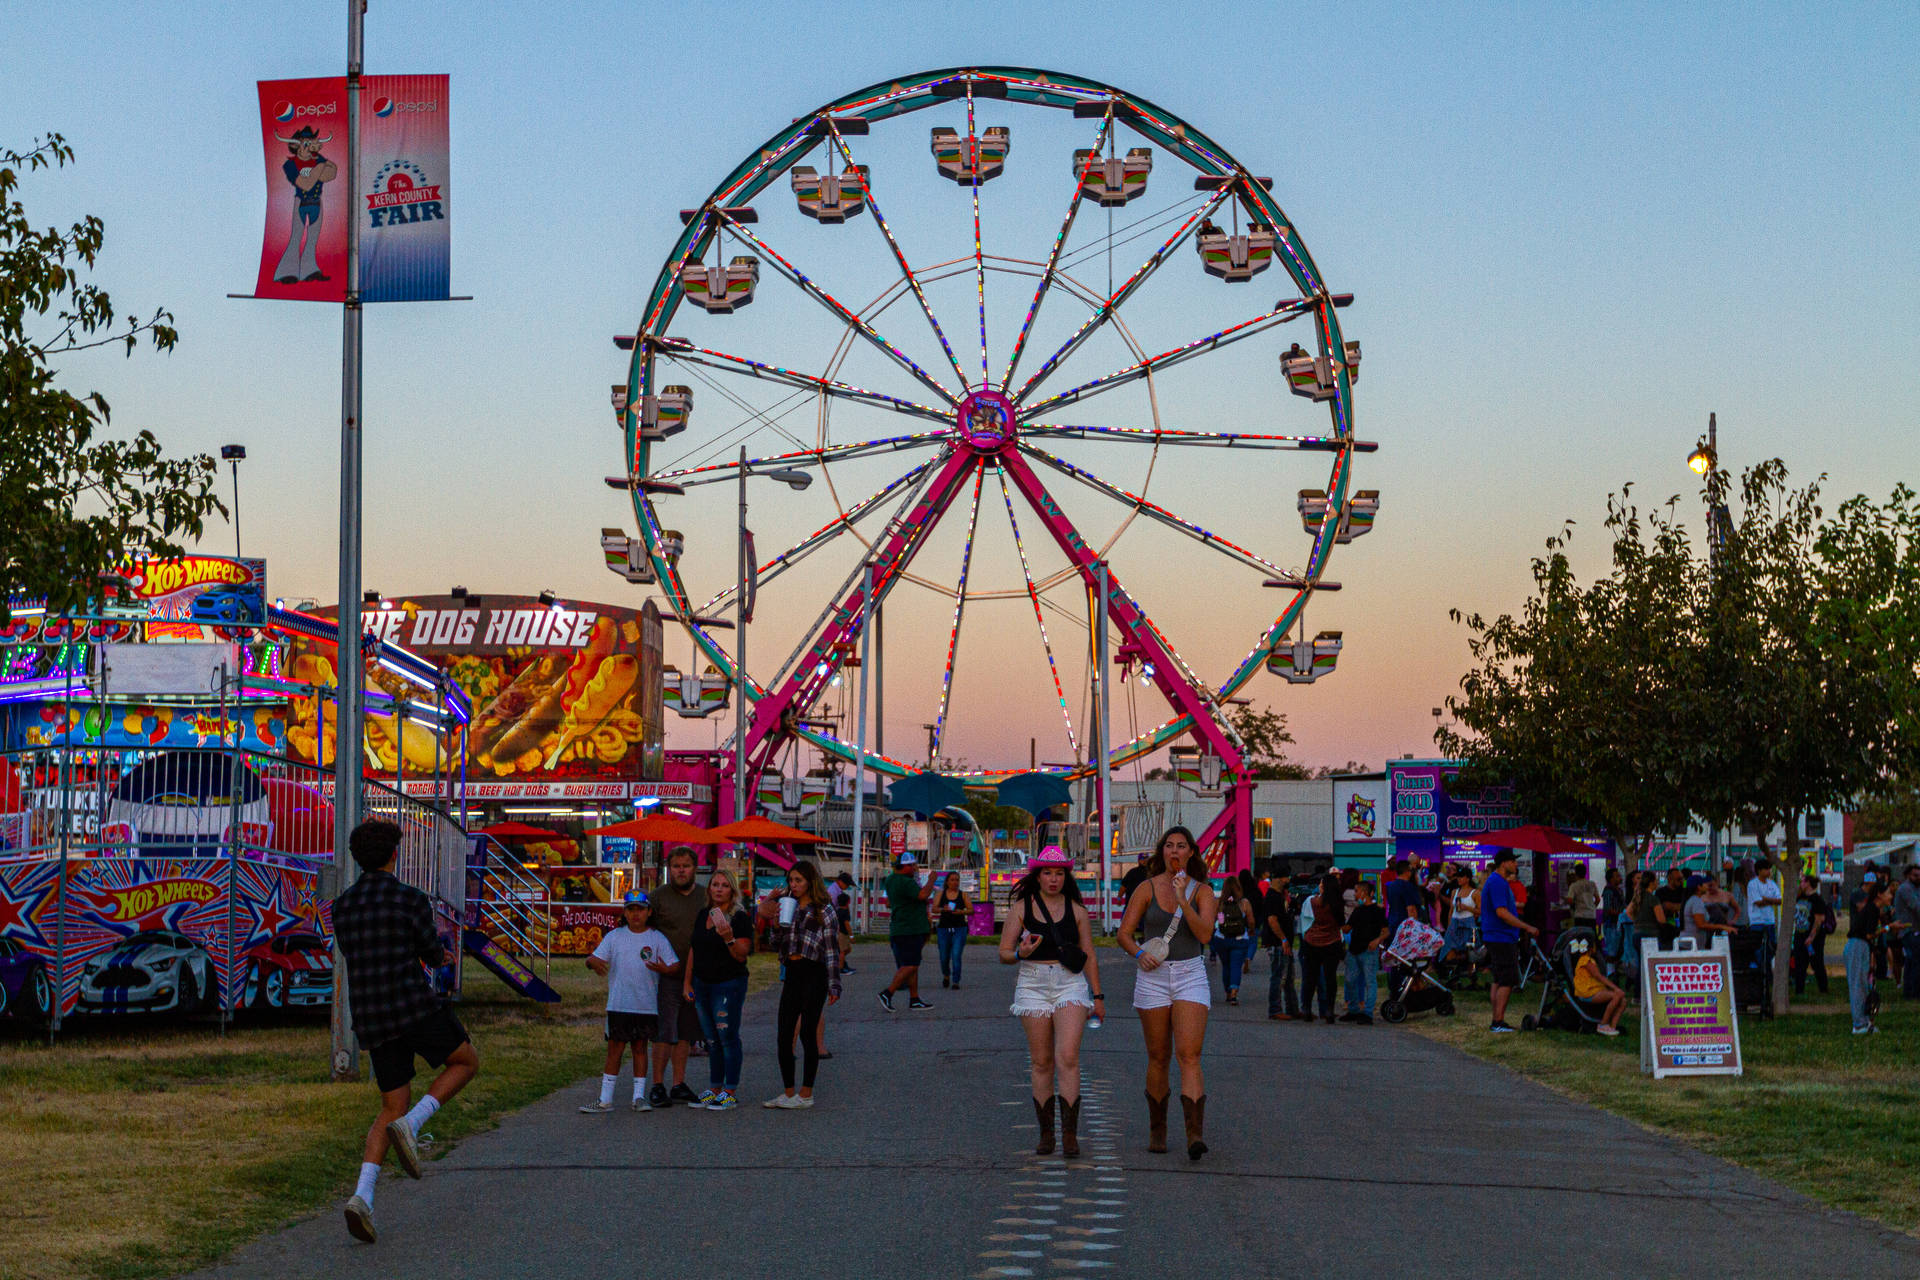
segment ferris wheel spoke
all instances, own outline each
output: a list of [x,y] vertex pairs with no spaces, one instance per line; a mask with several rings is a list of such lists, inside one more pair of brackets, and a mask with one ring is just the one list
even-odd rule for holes
[[1017,407],[1054,371],[1110,319],[1118,309],[1158,268],[1188,235],[1232,195],[1232,187],[1223,187],[1182,223],[1113,294],[1081,326],[1011,398]]
[[[858,457],[939,444],[951,436],[949,431],[936,431],[889,437],[843,445],[798,450],[748,459],[744,465],[749,472],[762,467],[795,468],[847,460]],[[734,480],[739,474],[742,464],[737,459],[726,462],[660,472],[647,478],[672,481],[685,487]]]
[[937,759],[944,732],[951,695],[957,650],[966,600],[966,591],[979,515],[985,475],[985,465],[977,465],[975,479],[960,570],[955,592],[955,607],[950,633],[938,710],[932,731],[931,750],[933,758]]
[[1277,305],[1268,312],[1138,361],[1134,364],[1027,406],[1020,412],[1023,420],[1051,408],[1063,406],[1148,376],[1153,373],[1260,333],[1314,311],[1316,299],[1295,299]]
[[1218,535],[1191,521],[1185,519],[1139,495],[1115,485],[1056,456],[1034,447],[1022,445],[1022,453],[1114,500],[1125,504],[1158,523],[1177,530],[1245,565],[1275,577],[1292,578],[1297,575]]
[[[842,514],[775,558],[761,565],[755,580],[756,588],[773,580],[821,547],[854,528],[856,523],[904,485],[918,481],[937,461],[930,459],[889,483],[877,492],[846,510]],[[717,607],[731,600],[738,588],[736,584],[730,584],[700,608],[700,615],[711,615]]]
[[[929,303],[919,278],[910,266],[879,206],[869,177],[865,185],[867,205],[897,264],[956,374],[964,391],[971,389],[971,384]],[[844,164],[850,166],[855,163],[837,126],[833,126],[831,136]]]
[[1004,388],[1012,385],[1013,376],[1026,346],[1042,303],[1056,273],[1066,241],[1079,210],[1086,187],[1086,179],[1111,136],[1115,119],[1111,101],[1098,136],[1090,152],[1087,167],[1076,176],[1075,188],[1024,321],[1019,332],[999,385]]
[[[985,269],[982,245],[980,209],[981,166],[977,159],[973,165],[972,194],[973,230],[982,384],[986,383],[989,376],[989,365],[984,288]],[[969,140],[976,137],[973,80],[967,81],[967,127]]]
[[882,335],[870,324],[841,303],[760,237],[735,220],[729,219],[727,225],[728,232],[765,254],[783,275],[938,396],[951,404],[957,403],[954,393]]
[[838,381],[727,353],[696,346],[683,338],[654,339],[653,345],[659,354],[675,361],[729,371],[789,386],[805,388],[832,397],[873,405],[943,424],[952,423],[952,412]]
[[[1267,450],[1330,452],[1349,444],[1334,437],[1255,433],[1193,431],[1156,427],[1152,428],[1046,423],[1025,423],[1020,428],[1021,438],[1028,440],[1046,438],[1099,440],[1162,445]],[[1374,442],[1355,441],[1350,444],[1358,452],[1372,452],[1377,446]]]
[[1079,748],[1063,686],[1042,611],[1040,596],[1034,581],[1004,469],[996,466],[996,473],[1009,519],[1028,597],[1032,605],[1071,747],[1077,759]]

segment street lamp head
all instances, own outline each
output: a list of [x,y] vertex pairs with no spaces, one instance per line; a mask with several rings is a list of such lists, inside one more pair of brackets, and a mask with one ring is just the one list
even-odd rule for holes
[[770,477],[786,484],[795,491],[803,491],[809,487],[813,478],[809,472],[792,469],[779,469],[764,473]]
[[222,445],[220,455],[222,460],[233,462],[244,460],[247,456],[245,446],[236,444]]
[[1697,475],[1704,476],[1715,467],[1716,460],[1713,450],[1704,444],[1694,450],[1688,459],[1688,466]]

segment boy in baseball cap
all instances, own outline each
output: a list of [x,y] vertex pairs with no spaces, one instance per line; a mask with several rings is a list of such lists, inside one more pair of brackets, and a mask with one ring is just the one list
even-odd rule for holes
[[607,932],[585,964],[594,972],[609,979],[605,1028],[606,1054],[598,1101],[578,1107],[581,1114],[611,1113],[622,1057],[630,1045],[633,1068],[632,1110],[651,1111],[647,1096],[647,1043],[657,1032],[659,975],[671,969],[679,959],[666,937],[651,926],[652,907],[646,892],[629,892],[623,900],[624,927]]

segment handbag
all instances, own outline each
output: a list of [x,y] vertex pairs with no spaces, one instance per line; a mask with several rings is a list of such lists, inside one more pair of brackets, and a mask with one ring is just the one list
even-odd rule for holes
[[1089,958],[1087,952],[1075,941],[1068,941],[1061,937],[1056,922],[1047,910],[1043,900],[1035,893],[1033,900],[1040,910],[1041,915],[1055,941],[1062,965],[1069,973],[1078,974],[1085,969]]
[[[1163,934],[1144,943],[1136,953],[1136,962],[1140,955],[1149,955],[1159,962],[1165,962],[1170,952],[1171,941],[1183,918],[1177,909]],[[1185,899],[1190,901],[1195,890],[1195,886],[1190,885]]]

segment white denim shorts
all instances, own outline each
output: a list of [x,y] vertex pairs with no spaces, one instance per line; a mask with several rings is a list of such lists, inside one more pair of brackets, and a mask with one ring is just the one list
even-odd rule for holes
[[1167,961],[1151,971],[1137,970],[1132,998],[1135,1009],[1165,1009],[1177,1000],[1210,1007],[1210,988],[1204,955],[1190,959]]
[[1063,965],[1023,961],[1020,965],[1011,1012],[1016,1016],[1050,1016],[1062,1006],[1079,1005],[1091,1011],[1094,1007],[1088,983],[1084,975],[1070,972]]

